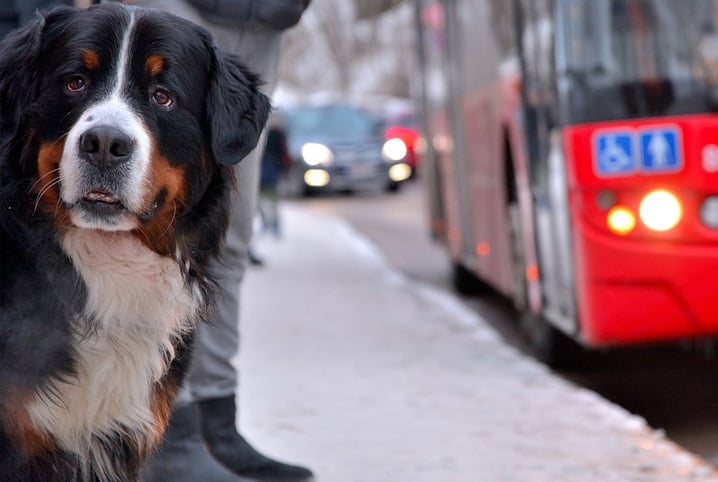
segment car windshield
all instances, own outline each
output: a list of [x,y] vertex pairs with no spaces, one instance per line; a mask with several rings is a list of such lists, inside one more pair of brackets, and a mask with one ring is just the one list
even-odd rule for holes
[[288,127],[294,135],[302,137],[320,136],[327,137],[365,137],[371,135],[373,128],[373,124],[370,117],[364,112],[359,109],[349,106],[334,106],[329,106],[297,108],[288,113],[287,118]]

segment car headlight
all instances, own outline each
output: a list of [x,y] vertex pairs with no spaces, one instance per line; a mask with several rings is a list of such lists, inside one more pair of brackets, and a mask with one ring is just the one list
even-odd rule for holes
[[391,166],[388,173],[390,179],[395,182],[400,182],[405,180],[411,177],[411,169],[408,164],[401,162]]
[[322,169],[308,169],[304,175],[304,181],[307,186],[314,187],[323,187],[330,183],[330,176],[328,172]]
[[399,138],[391,138],[384,143],[382,149],[382,154],[383,158],[387,161],[394,162],[404,159],[408,152],[406,144]]
[[318,143],[305,143],[301,148],[300,153],[305,163],[311,166],[325,165],[326,166],[330,165],[334,159],[334,154],[326,145]]

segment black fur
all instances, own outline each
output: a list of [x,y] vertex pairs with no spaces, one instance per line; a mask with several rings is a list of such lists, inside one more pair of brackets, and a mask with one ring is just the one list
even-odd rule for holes
[[[59,244],[60,229],[59,210],[38,209],[33,189],[38,180],[38,149],[45,143],[61,140],[87,107],[104,94],[130,14],[127,7],[109,4],[82,10],[63,8],[37,18],[31,24],[9,35],[0,45],[0,481],[48,482],[99,481],[97,474],[82,474],[77,457],[50,442],[50,450],[29,451],[19,446],[10,426],[30,394],[43,392],[52,397],[58,380],[72,379],[74,366],[73,321],[83,310],[86,299],[86,285]],[[269,102],[258,90],[258,79],[235,58],[218,50],[207,33],[189,22],[161,13],[137,9],[133,44],[132,79],[125,94],[148,127],[162,152],[172,165],[184,169],[188,198],[172,225],[174,244],[189,268],[184,275],[199,282],[209,296],[213,288],[207,267],[220,248],[229,217],[229,198],[232,185],[231,167],[255,147],[269,111]],[[148,103],[148,86],[142,60],[151,53],[163,55],[166,65],[160,82],[177,96],[177,107],[170,112]],[[145,452],[120,434],[104,443],[111,445],[117,480],[134,481]],[[68,77],[80,71],[91,83],[84,96],[66,96],[61,90]],[[170,386],[178,385],[186,368],[188,355],[175,358],[163,382]],[[99,52],[99,68],[91,73],[82,65],[82,48]],[[189,344],[189,338],[177,342],[178,352],[183,355]]]

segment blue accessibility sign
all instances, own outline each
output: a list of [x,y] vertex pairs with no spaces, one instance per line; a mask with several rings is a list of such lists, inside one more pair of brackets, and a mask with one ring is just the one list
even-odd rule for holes
[[597,173],[601,175],[609,175],[624,174],[632,172],[636,170],[637,166],[636,156],[634,150],[634,136],[632,130],[617,130],[613,131],[604,131],[596,134],[594,138],[594,162]]
[[681,169],[683,165],[683,155],[680,143],[679,131],[677,127],[661,127],[659,128],[646,128],[639,130],[639,141],[641,153],[641,167],[643,171],[654,173],[676,171]]

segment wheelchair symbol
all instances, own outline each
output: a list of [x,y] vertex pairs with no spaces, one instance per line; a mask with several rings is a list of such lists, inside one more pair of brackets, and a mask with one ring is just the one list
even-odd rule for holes
[[615,174],[626,173],[635,170],[636,165],[633,153],[633,137],[631,132],[607,132],[596,137],[596,150],[597,170],[599,174]]

